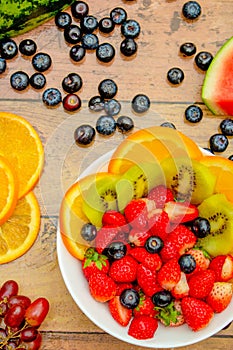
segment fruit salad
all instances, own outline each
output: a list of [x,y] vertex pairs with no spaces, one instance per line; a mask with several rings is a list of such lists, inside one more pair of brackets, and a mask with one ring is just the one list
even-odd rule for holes
[[61,204],[60,217],[60,229],[63,242],[69,252],[80,261],[89,292],[96,302],[107,304],[108,310],[115,322],[127,328],[128,335],[139,340],[154,338],[160,322],[166,327],[176,327],[186,324],[191,331],[196,332],[208,326],[216,313],[220,313],[227,308],[232,299],[233,259],[233,206],[231,174],[231,161],[220,157],[205,155],[195,143],[177,130],[160,127],[151,127],[132,134],[115,150],[108,165],[108,171],[89,175],[80,179],[68,189]]

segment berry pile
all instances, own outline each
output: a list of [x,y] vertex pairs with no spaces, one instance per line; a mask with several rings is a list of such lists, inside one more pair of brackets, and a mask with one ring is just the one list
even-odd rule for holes
[[1,285],[0,292],[0,349],[37,350],[41,347],[42,340],[42,336],[38,329],[48,314],[49,308],[49,303],[46,298],[40,297],[31,302],[30,298],[24,295],[18,294],[19,287],[16,281],[12,280],[8,280]]
[[182,202],[177,202],[170,190],[163,186],[157,186],[151,190],[146,198],[133,199],[127,204],[123,213],[112,210],[106,211],[102,218],[102,226],[98,231],[93,224],[85,224],[82,229],[82,238],[92,243],[92,247],[88,248],[82,261],[82,271],[88,283],[90,294],[98,302],[107,303],[109,311],[115,321],[124,327],[128,326],[128,334],[137,339],[148,339],[153,337],[160,322],[167,327],[176,327],[186,323],[192,331],[199,331],[210,323],[215,313],[219,313],[226,309],[232,299],[233,257],[229,254],[211,257],[196,244],[199,237],[204,237],[210,233],[210,226],[208,220],[199,216],[199,212],[197,206]]

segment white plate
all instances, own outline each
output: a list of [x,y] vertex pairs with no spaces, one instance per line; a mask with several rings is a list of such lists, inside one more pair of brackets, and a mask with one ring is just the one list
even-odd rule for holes
[[[77,305],[88,318],[101,329],[111,335],[125,342],[139,346],[151,348],[170,348],[181,347],[196,343],[205,339],[213,335],[218,332],[233,320],[233,300],[230,304],[227,309],[220,314],[216,314],[210,324],[203,330],[196,332],[191,331],[185,324],[179,327],[167,327],[167,328],[160,324],[158,329],[155,334],[154,338],[147,340],[138,340],[133,338],[127,334],[128,328],[120,326],[111,316],[106,305],[95,301],[90,295],[87,282],[83,275],[80,261],[71,256],[63,244],[59,229],[58,227],[57,238],[57,250],[59,266],[65,283],[68,290]],[[94,172],[106,169],[107,164],[113,152],[109,152],[98,159],[82,173],[81,177],[85,176]]]

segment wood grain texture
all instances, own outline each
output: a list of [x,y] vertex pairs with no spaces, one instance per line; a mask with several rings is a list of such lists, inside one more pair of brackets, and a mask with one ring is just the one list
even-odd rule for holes
[[[41,101],[42,93],[30,88],[23,92],[15,92],[10,86],[10,75],[17,70],[24,70],[30,75],[34,72],[30,58],[22,57],[19,53],[16,58],[8,62],[6,72],[0,76],[0,110],[19,114],[25,117],[37,129],[45,148],[45,165],[41,180],[34,190],[40,201],[42,219],[40,233],[34,245],[25,255],[13,262],[0,266],[0,283],[11,277],[19,282],[21,292],[29,295],[32,299],[40,295],[48,298],[51,302],[51,310],[43,325],[43,350],[57,349],[74,350],[81,348],[85,350],[103,349],[142,350],[143,348],[124,343],[108,335],[92,323],[75,304],[65,286],[58,266],[56,250],[56,233],[60,202],[64,193],[86,167],[106,152],[116,147],[124,137],[120,132],[109,138],[104,138],[97,135],[93,146],[88,148],[78,148],[74,141],[73,134],[76,127],[86,122],[94,126],[99,114],[91,113],[88,108],[88,100],[98,93],[98,83],[105,78],[111,78],[116,81],[118,88],[117,98],[122,104],[121,114],[132,116],[135,123],[135,130],[148,126],[159,125],[165,121],[173,122],[178,129],[193,139],[202,147],[208,147],[208,140],[212,134],[219,132],[219,124],[224,117],[213,116],[201,101],[201,89],[205,74],[195,67],[194,58],[184,58],[179,55],[179,48],[182,43],[190,41],[195,43],[198,51],[207,50],[214,54],[232,35],[232,24],[233,6],[231,0],[199,1],[202,7],[202,15],[197,21],[187,22],[182,18],[181,9],[184,1],[164,0],[157,1],[153,0],[121,1],[117,0],[88,1],[91,13],[99,19],[105,16],[116,6],[124,7],[128,13],[128,18],[135,18],[141,24],[141,33],[138,39],[138,54],[134,59],[125,59],[120,53],[119,48],[122,37],[118,26],[111,35],[98,34],[100,42],[111,42],[117,51],[113,62],[106,65],[98,62],[94,52],[88,52],[82,64],[73,63],[69,57],[70,45],[65,42],[62,31],[57,29],[53,19],[29,33],[14,38],[17,43],[26,38],[35,39],[39,52],[45,52],[51,55],[53,63],[49,71],[45,73],[48,87],[58,87],[65,96],[61,86],[62,78],[71,72],[77,72],[83,78],[83,87],[79,93],[83,107],[76,113],[65,112],[62,105],[54,109],[47,108]],[[233,330],[232,326],[208,339],[192,346],[179,348],[179,350],[200,350],[205,347],[211,350],[233,349]],[[131,109],[131,100],[138,93],[145,93],[151,98],[151,110],[143,116],[134,115]],[[204,117],[198,125],[192,125],[184,121],[184,110],[190,103],[197,103],[203,109]],[[180,86],[173,87],[168,84],[166,77],[168,69],[174,66],[182,68],[186,77]],[[222,156],[227,157],[233,153],[233,141],[229,138],[229,146]]]

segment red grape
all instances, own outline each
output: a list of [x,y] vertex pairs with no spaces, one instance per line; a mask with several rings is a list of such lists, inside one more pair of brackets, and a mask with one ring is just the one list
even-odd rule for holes
[[40,333],[38,333],[36,339],[30,342],[26,343],[24,343],[26,350],[38,350],[40,348],[42,341],[42,337]]
[[18,285],[16,281],[12,280],[8,280],[1,286],[0,293],[0,300],[4,299],[5,297],[8,298],[14,295],[17,295],[18,291]]
[[11,296],[8,301],[8,306],[9,308],[15,305],[19,305],[23,307],[25,309],[27,309],[31,303],[30,297],[29,299],[27,296],[21,295],[13,295],[15,296]]
[[4,318],[4,321],[7,326],[12,328],[19,327],[23,321],[24,319],[25,313],[25,309],[20,305],[15,305],[8,309],[8,310]]
[[32,327],[28,327],[28,328],[23,329],[20,334],[21,340],[26,342],[30,342],[36,339],[38,334],[38,330],[36,328]]
[[0,317],[4,317],[8,309],[8,305],[3,301],[1,302],[0,303]]
[[47,314],[49,310],[49,303],[47,299],[42,297],[41,297],[39,298],[38,298],[34,301],[31,304],[27,309],[25,314],[25,318],[28,324],[32,326],[39,326],[43,321],[47,315]]

